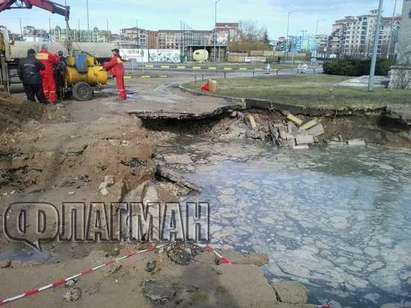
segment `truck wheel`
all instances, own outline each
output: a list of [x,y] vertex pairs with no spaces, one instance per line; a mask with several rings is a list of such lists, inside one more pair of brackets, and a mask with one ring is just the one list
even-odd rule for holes
[[72,89],[72,94],[74,98],[75,99],[79,101],[86,101],[91,100],[93,96],[93,92],[92,88],[88,83],[84,82],[79,82],[74,85]]

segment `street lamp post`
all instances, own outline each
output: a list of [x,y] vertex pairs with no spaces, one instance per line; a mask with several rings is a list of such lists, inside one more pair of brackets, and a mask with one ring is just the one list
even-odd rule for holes
[[289,39],[290,24],[290,20],[291,14],[295,13],[297,11],[289,11],[288,13],[287,24],[287,28],[286,41],[287,45],[286,52],[286,57],[287,61],[289,57],[289,53],[291,46]]
[[374,35],[374,39],[373,54],[371,64],[369,79],[368,86],[368,91],[373,91],[373,86],[374,88],[373,82],[375,74],[378,50],[378,46],[380,34],[380,31],[381,17],[383,6],[383,0],[379,0],[379,6],[377,16],[377,21],[375,30]]
[[394,22],[395,17],[396,13],[397,4],[397,0],[395,0],[393,12],[391,24],[391,26],[389,38],[387,49],[387,59],[391,58],[390,57],[390,53],[393,40]]
[[90,28],[89,11],[89,2],[90,1],[86,0],[86,7],[87,19],[87,23],[88,39],[92,38],[91,37]]
[[217,9],[218,3],[222,0],[215,0],[215,15],[214,32],[214,62],[216,62],[216,58],[217,54],[216,55],[217,43]]

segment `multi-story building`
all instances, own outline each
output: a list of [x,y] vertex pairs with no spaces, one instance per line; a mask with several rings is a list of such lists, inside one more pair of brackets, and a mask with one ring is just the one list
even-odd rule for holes
[[149,31],[135,27],[131,28],[129,28],[121,29],[121,35],[122,41],[135,43],[138,49],[139,48],[148,48],[149,42]]
[[[372,10],[370,14],[358,16],[348,16],[341,20],[337,20],[333,26],[332,33],[329,38],[328,47],[328,52],[340,56],[369,57],[372,52],[374,43],[374,35],[377,22],[377,10]],[[382,56],[388,55],[393,55],[398,35],[397,35],[400,25],[401,17],[383,17],[379,32],[378,53]]]
[[275,48],[276,51],[280,51],[285,52],[287,49],[288,41],[286,37],[279,37],[276,43]]
[[401,29],[399,35],[399,42],[397,52],[398,50],[398,63],[401,64],[411,66],[411,40],[410,36],[411,30],[411,0],[404,0],[403,7],[403,11],[401,23]]
[[148,48],[151,49],[157,49],[159,48],[158,41],[158,32],[156,31],[148,31]]
[[40,29],[36,29],[35,27],[31,26],[25,26],[23,29],[23,39],[24,41],[35,42],[45,42],[49,41],[49,34],[46,30]]
[[158,33],[158,45],[159,49],[180,49],[182,45],[182,40],[183,36],[182,35],[182,31],[178,30],[159,30]]
[[51,40],[56,41],[66,41],[68,38],[68,34],[70,34],[70,38],[75,41],[80,42],[110,42],[112,39],[112,35],[110,31],[100,30],[97,27],[92,30],[70,29],[70,31],[66,31],[68,29],[57,26],[50,31],[50,36]]
[[239,23],[216,23],[215,29],[217,38],[217,44],[222,45],[227,45],[231,42],[234,41],[239,40],[240,33],[239,28]]

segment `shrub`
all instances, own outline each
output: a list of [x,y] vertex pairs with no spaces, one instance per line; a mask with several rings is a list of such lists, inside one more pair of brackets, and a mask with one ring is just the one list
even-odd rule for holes
[[[352,76],[360,76],[369,74],[371,64],[371,60],[349,59],[334,59],[325,61],[323,65],[323,69],[325,74],[337,75]],[[376,75],[388,75],[390,68],[394,63],[390,60],[384,59],[378,59],[376,67]]]

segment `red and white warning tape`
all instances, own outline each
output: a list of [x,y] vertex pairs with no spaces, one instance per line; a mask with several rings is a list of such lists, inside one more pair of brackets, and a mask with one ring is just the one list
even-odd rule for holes
[[203,245],[197,244],[197,246],[205,249],[209,252],[211,252],[215,254],[215,255],[221,263],[227,265],[232,264],[232,261],[227,258],[223,256],[217,251],[215,249],[208,245]]
[[167,245],[154,246],[154,245],[147,249],[139,251],[134,252],[129,254],[112,260],[106,263],[96,266],[92,268],[85,269],[85,270],[79,273],[64,279],[58,280],[54,282],[39,288],[35,288],[10,298],[2,299],[0,297],[0,306],[19,300],[23,298],[32,296],[47,290],[54,288],[59,287],[70,281],[102,269],[106,267],[125,260],[138,255],[146,253],[155,251],[156,248],[161,248]]
[[[153,252],[157,248],[162,248],[166,246],[166,244],[157,246],[152,245],[147,249],[143,250],[134,252],[129,254],[112,260],[103,264],[90,268],[86,269],[79,273],[63,279],[55,281],[49,284],[39,288],[35,288],[10,298],[2,299],[0,297],[0,306],[19,300],[23,298],[30,297],[42,292],[50,289],[59,287],[66,284],[68,282],[99,270],[112,265],[118,262],[121,262],[132,257],[149,252]],[[209,251],[216,255],[219,260],[222,264],[233,264],[230,260],[226,258],[219,253],[213,248],[207,245],[196,245]]]

